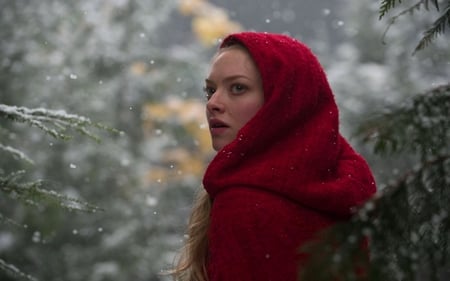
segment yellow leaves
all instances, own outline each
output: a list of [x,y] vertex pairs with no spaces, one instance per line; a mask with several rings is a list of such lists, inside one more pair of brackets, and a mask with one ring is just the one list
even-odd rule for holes
[[143,124],[146,135],[150,139],[166,134],[165,137],[175,137],[173,133],[161,131],[161,128],[171,128],[175,127],[175,131],[182,131],[183,136],[177,136],[177,138],[192,139],[185,143],[180,139],[178,146],[165,148],[158,162],[158,166],[150,168],[146,176],[146,180],[150,183],[164,185],[170,182],[182,180],[187,177],[201,177],[206,167],[206,160],[212,153],[209,131],[207,130],[204,103],[198,100],[184,100],[175,97],[171,97],[162,103],[152,103],[143,105]]
[[193,157],[192,152],[184,148],[179,147],[172,149],[165,154],[165,159],[167,162],[174,163],[171,169],[175,169],[177,174],[180,175],[185,174],[189,174],[198,176],[204,173],[204,166],[203,159],[199,157]]
[[170,117],[174,117],[182,123],[193,122],[197,122],[197,124],[206,123],[204,103],[196,100],[183,100],[179,98],[175,97],[170,97],[163,103],[156,103],[148,104],[144,105],[144,113],[145,119],[164,120]]
[[227,12],[223,9],[218,7],[213,4],[209,3],[205,0],[180,0],[179,5],[180,13],[186,16],[193,16],[192,23],[192,28],[193,32],[199,41],[205,46],[211,46],[217,43],[219,39],[224,37],[229,34],[240,31],[242,28],[238,23],[229,19]]
[[131,73],[137,76],[140,76],[145,74],[148,70],[147,64],[146,63],[141,61],[138,61],[131,64],[130,69]]
[[179,3],[179,9],[180,13],[186,16],[194,14],[197,10],[201,9],[202,5],[204,5],[205,1],[206,0],[181,0]]
[[236,32],[241,29],[240,25],[228,19],[226,15],[219,14],[215,17],[208,16],[208,17],[201,16],[193,18],[192,24],[192,28],[194,33],[200,41],[204,46],[210,46],[215,44],[219,38],[226,36],[228,34]]

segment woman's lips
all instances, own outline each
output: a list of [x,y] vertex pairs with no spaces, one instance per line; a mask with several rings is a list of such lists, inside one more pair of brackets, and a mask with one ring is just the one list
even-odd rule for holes
[[213,136],[218,135],[219,135],[225,132],[229,127],[226,123],[218,119],[212,118],[209,121],[209,125],[210,131]]

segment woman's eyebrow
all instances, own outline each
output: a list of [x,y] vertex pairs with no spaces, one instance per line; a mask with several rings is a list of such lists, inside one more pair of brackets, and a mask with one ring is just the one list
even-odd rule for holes
[[[227,77],[226,77],[221,81],[227,82],[235,80],[241,78],[243,78],[247,80],[251,80],[248,76],[244,75],[232,75]],[[205,81],[207,83],[212,83],[214,84],[215,82],[209,78],[206,78]]]

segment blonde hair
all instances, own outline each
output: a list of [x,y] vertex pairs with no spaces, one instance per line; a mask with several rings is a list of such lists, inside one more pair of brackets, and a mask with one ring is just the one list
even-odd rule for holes
[[[207,192],[202,187],[196,197],[189,220],[186,233],[187,237],[186,241],[179,254],[174,267],[169,273],[176,281],[207,281],[207,272],[206,265],[208,257],[208,238],[207,236],[210,220],[211,200]],[[220,48],[216,53],[213,59],[221,53],[230,49],[237,48],[246,51],[248,54],[248,50],[241,44],[237,42],[230,42],[229,44]]]
[[208,254],[208,244],[207,233],[209,225],[211,204],[211,200],[207,192],[202,188],[198,193],[194,203],[187,227],[187,237],[185,244],[181,250],[173,270],[169,272],[175,280],[186,281],[207,281],[206,265]]

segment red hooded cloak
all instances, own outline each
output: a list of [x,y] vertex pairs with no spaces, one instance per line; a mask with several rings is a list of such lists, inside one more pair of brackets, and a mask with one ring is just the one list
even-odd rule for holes
[[317,232],[336,222],[350,217],[354,208],[368,199],[376,191],[375,183],[370,170],[364,159],[355,152],[339,132],[338,109],[324,71],[317,59],[307,46],[288,36],[267,33],[245,32],[231,35],[224,39],[221,47],[234,43],[239,43],[246,47],[259,69],[263,84],[265,103],[257,113],[239,132],[235,140],[219,151],[208,167],[204,176],[203,183],[212,200],[208,237],[209,249],[207,269],[209,281],[297,281],[298,271],[305,257],[299,254],[299,248],[314,237]]

